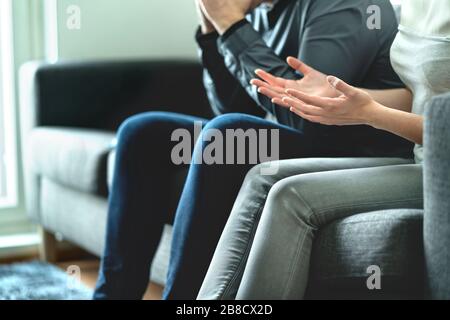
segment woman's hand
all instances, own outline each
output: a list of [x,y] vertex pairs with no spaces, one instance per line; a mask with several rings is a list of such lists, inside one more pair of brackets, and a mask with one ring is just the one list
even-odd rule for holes
[[317,96],[309,94],[293,89],[287,89],[285,92],[289,95],[282,98],[284,105],[288,105],[291,111],[303,118],[310,121],[327,125],[360,125],[358,124],[372,125],[372,117],[383,107],[373,100],[368,93],[360,89],[350,86],[343,81],[335,77],[330,76],[325,79],[340,95],[334,98]]
[[289,80],[274,76],[264,71],[259,69],[254,72],[263,80],[257,79],[252,79],[251,84],[258,87],[258,92],[272,99],[273,103],[286,107],[289,107],[283,102],[283,98],[287,96],[286,89],[294,89],[310,95],[325,97],[337,97],[341,94],[327,81],[327,76],[307,65],[301,61],[292,57],[290,57],[286,60],[290,67],[304,75],[303,79],[297,80]]

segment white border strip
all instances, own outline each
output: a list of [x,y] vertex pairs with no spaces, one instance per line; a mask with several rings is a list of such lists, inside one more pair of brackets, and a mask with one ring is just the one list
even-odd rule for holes
[[12,5],[12,0],[0,0],[0,41],[1,59],[0,63],[2,71],[0,75],[1,79],[0,83],[2,87],[2,101],[1,101],[4,119],[5,141],[5,162],[7,170],[6,175],[6,199],[0,200],[0,207],[14,207],[18,205],[18,173],[17,150],[16,108],[15,99],[14,55],[13,28],[13,23],[12,18],[13,14]]
[[45,25],[44,29],[45,41],[45,56],[49,62],[56,62],[59,57],[59,49],[58,26],[58,7],[57,0],[44,0],[44,17]]

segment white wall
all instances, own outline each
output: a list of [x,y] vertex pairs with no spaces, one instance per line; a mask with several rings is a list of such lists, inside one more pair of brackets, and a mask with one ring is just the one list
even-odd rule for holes
[[[112,58],[197,58],[197,54],[194,39],[194,33],[197,26],[197,19],[193,0],[49,0],[49,2],[57,1],[57,16],[53,16],[57,23],[57,30],[58,54],[59,58],[77,59]],[[81,10],[81,30],[69,30],[66,25],[69,16],[67,10],[70,5],[77,5]],[[51,15],[47,13],[47,19],[51,19]]]

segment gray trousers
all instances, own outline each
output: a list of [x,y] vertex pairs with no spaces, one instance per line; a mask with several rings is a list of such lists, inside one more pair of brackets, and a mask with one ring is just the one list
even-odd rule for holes
[[278,173],[273,175],[261,175],[262,165],[256,166],[247,175],[220,240],[198,297],[202,300],[229,299],[297,299],[303,297],[307,286],[311,250],[316,230],[335,220],[361,213],[387,209],[406,208],[423,209],[422,166],[413,164],[412,160],[399,159],[359,158],[357,159],[305,159],[280,161]]

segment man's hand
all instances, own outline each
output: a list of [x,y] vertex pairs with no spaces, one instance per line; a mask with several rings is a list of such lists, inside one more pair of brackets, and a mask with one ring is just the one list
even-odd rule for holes
[[281,106],[288,107],[290,106],[282,100],[289,95],[286,92],[287,89],[293,89],[310,95],[322,97],[333,98],[340,96],[340,94],[329,82],[326,75],[316,70],[297,59],[290,56],[287,60],[290,67],[304,75],[303,79],[297,80],[289,80],[274,76],[262,70],[256,70],[256,74],[262,79],[252,79],[250,83],[258,87],[258,92],[272,99],[272,102]]
[[247,0],[198,0],[202,11],[218,32],[222,35],[229,28],[234,24],[239,21],[245,18],[245,16],[249,11],[255,7],[255,2],[260,3],[263,1]]
[[195,4],[196,6],[200,24],[201,32],[204,34],[215,32],[216,30],[214,26],[208,19],[202,10],[200,0],[195,0]]

